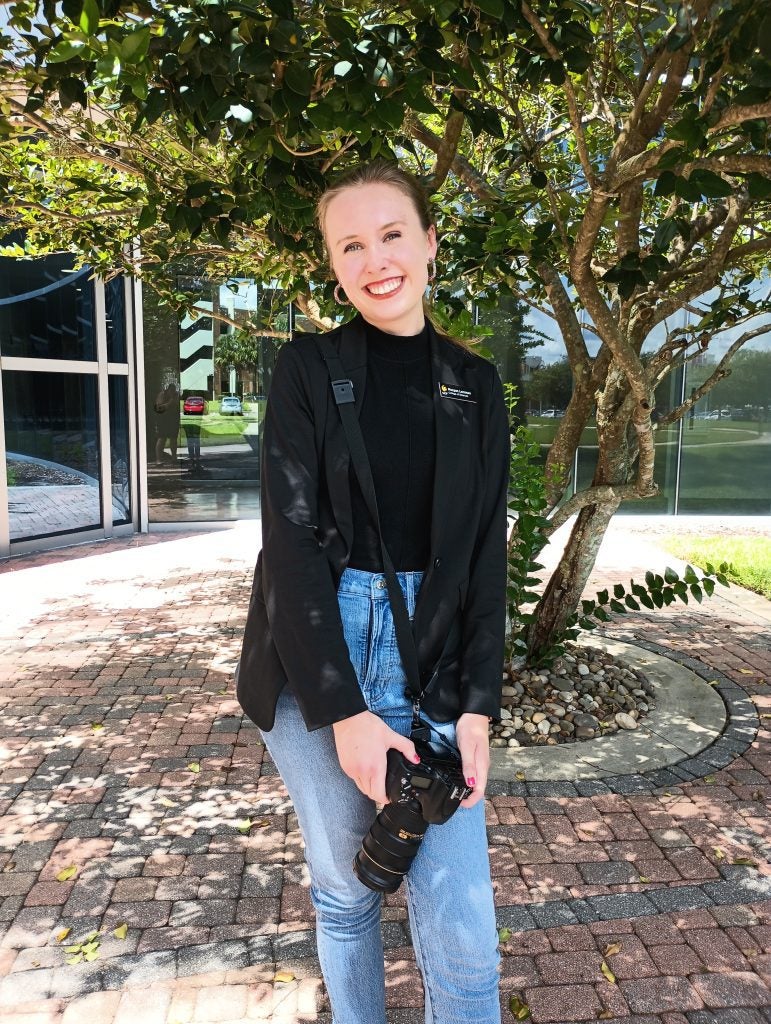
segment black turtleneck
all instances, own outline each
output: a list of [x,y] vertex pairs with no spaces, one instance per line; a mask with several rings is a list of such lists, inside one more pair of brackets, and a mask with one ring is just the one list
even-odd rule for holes
[[[427,327],[418,335],[407,337],[387,334],[366,323],[367,353],[367,377],[360,422],[372,470],[382,531],[387,549],[397,571],[425,570],[429,557],[435,450],[435,436],[430,351]],[[349,566],[373,572],[383,572],[379,541],[352,467],[350,471],[354,537]]]

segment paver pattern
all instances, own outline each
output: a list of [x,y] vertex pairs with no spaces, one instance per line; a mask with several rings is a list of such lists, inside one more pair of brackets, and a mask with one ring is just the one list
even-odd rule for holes
[[[308,879],[296,817],[258,735],[234,701],[232,680],[257,542],[253,525],[220,534],[139,538],[15,560],[0,566],[3,617],[0,629],[1,721],[0,736],[0,1019],[18,1024],[158,1024],[331,1021],[314,949]],[[502,946],[502,1002],[507,1023],[512,995],[528,1005],[535,1024],[608,1020],[628,1024],[764,1024],[771,1015],[771,604],[729,592],[700,607],[636,616],[614,624],[607,632],[694,658],[747,692],[759,715],[759,730],[723,769],[704,763],[704,776],[636,793],[593,784],[582,792],[565,784],[494,783],[488,805],[490,847]],[[391,1024],[418,1024],[424,1016],[403,896],[385,900],[383,920]],[[94,958],[74,964],[71,949],[96,932]],[[631,571],[600,565],[595,583],[627,579]]]

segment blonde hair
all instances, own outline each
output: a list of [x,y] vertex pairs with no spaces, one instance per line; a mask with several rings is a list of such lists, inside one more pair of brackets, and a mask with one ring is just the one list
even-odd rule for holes
[[434,223],[426,193],[417,178],[394,163],[383,160],[377,160],[370,163],[359,165],[347,171],[325,189],[318,201],[316,209],[316,218],[321,234],[325,236],[324,225],[326,213],[329,205],[334,198],[347,189],[375,184],[382,184],[392,186],[406,196],[412,203],[424,230],[428,231]]

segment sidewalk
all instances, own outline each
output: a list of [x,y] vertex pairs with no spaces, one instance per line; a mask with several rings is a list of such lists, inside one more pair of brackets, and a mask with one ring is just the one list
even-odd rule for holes
[[[231,685],[259,538],[257,524],[245,522],[228,531],[145,536],[0,563],[0,670],[3,684],[0,735],[0,1019],[15,1024],[180,1024],[331,1021],[314,949],[311,908],[296,818],[254,727],[241,716]],[[509,928],[502,964],[503,1021],[511,1024],[510,996],[528,1005],[535,1024],[607,1020],[627,1024],[769,1024],[771,1011],[771,603],[733,588],[702,604],[627,617],[607,627],[606,635],[647,645],[682,660],[696,658],[706,680],[739,685],[753,701],[760,725],[726,757],[702,752],[703,773],[684,771],[667,785],[618,793],[610,783],[496,782],[490,787],[489,830],[499,926]],[[390,1024],[422,1024],[422,997],[400,894],[383,907]],[[589,590],[677,562],[655,548],[656,528],[628,518],[613,524]],[[82,963],[68,952],[94,934]]]

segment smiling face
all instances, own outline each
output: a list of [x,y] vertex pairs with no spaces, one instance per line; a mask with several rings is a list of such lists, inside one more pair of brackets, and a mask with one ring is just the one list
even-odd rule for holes
[[396,186],[379,183],[353,186],[336,194],[328,204],[324,218],[324,232],[332,267],[347,297],[369,323],[387,333],[408,336],[420,333],[424,325],[423,296],[428,280],[428,263],[436,254],[436,236],[434,227],[424,230],[413,201]]

